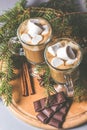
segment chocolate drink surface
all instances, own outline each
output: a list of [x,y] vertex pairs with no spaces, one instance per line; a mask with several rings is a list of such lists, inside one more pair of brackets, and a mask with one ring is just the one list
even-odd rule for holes
[[67,38],[62,38],[58,39],[56,43],[51,43],[46,46],[45,53],[45,60],[48,65],[50,69],[51,76],[55,81],[59,83],[63,83],[63,85],[66,81],[64,77],[67,74],[72,75],[72,77],[76,78],[78,67],[81,61],[82,57],[81,49],[80,49],[79,45],[72,40]]
[[24,50],[26,58],[28,59],[28,61],[34,64],[39,64],[44,62],[44,50],[47,42],[48,43],[50,41],[52,33],[52,30],[50,25],[47,20],[46,20],[42,18],[38,17],[36,18],[32,18],[24,21],[19,27],[17,33],[19,40],[20,40]]

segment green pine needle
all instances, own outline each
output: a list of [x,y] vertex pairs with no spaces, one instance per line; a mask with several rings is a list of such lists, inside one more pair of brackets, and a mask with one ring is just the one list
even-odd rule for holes
[[2,85],[0,87],[0,96],[4,95],[3,96],[3,98],[6,104],[7,105],[11,103],[12,101],[12,87],[5,78],[2,82]]

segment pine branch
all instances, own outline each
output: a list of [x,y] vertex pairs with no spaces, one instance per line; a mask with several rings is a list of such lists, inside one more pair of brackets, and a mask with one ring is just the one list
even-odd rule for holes
[[5,78],[2,82],[2,85],[0,87],[0,96],[4,95],[3,96],[4,100],[6,104],[7,105],[11,103],[12,101],[12,86],[10,85],[6,79]]
[[42,3],[41,2],[40,7],[51,8],[58,10],[60,9],[61,10],[64,12],[71,12],[76,11],[80,8],[79,7],[76,3],[75,5],[75,0],[50,0],[47,2]]

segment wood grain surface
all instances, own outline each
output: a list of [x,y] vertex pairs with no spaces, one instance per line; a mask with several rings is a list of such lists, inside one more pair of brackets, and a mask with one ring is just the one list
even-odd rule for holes
[[[34,82],[35,92],[37,92],[33,95],[27,96],[28,97],[23,97],[21,93],[20,79],[21,78],[17,79],[11,82],[11,83],[13,86],[13,100],[11,105],[9,106],[10,110],[12,110],[17,117],[31,125],[42,129],[49,130],[59,130],[53,127],[42,123],[38,120],[37,120],[36,116],[37,114],[34,110],[33,102],[46,96],[46,93],[44,88],[40,87],[38,82],[36,78],[34,78]],[[86,122],[87,122],[87,102],[83,102],[79,103],[74,102],[71,106],[69,111],[66,117],[66,119],[64,123],[63,124],[63,128],[72,128],[80,125]]]

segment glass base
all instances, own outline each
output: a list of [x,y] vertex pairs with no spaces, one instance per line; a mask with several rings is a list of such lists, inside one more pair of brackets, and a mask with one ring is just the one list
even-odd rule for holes
[[40,71],[39,73],[38,68],[41,68],[41,66],[45,65],[45,62],[37,64],[32,64],[34,63],[29,62],[29,60],[27,60],[29,64],[30,68],[29,71],[31,76],[36,77],[38,78],[40,74]]
[[39,76],[39,72],[37,70],[36,65],[32,65],[31,69],[28,71],[30,71],[30,75],[33,77],[38,77]]
[[74,93],[74,89],[69,90],[71,89],[67,88],[69,87],[65,85],[67,84],[58,84],[54,86],[54,90],[55,88],[56,92],[60,93],[58,92],[64,92],[67,96],[68,97],[73,97]]

